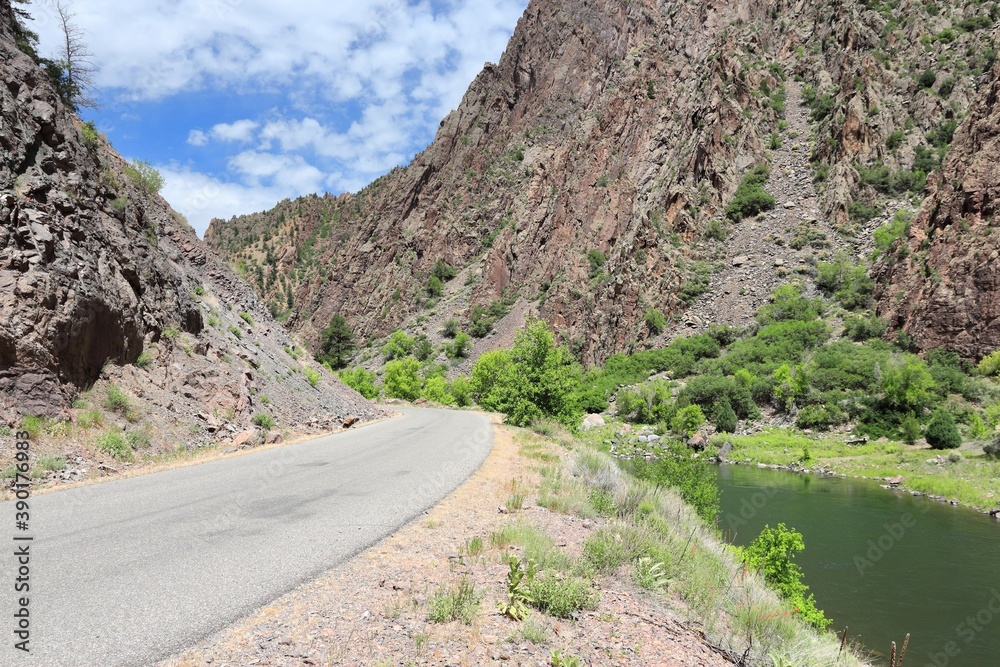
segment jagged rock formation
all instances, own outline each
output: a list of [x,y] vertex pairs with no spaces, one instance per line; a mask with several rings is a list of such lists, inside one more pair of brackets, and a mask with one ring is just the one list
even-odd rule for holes
[[945,347],[955,349],[967,356],[978,358],[1000,348],[1000,239],[996,218],[1000,204],[1000,68],[1000,64],[993,68],[991,79],[974,104],[968,118],[956,132],[951,149],[940,173],[930,182],[929,195],[912,223],[909,237],[897,241],[891,253],[876,266],[880,290],[880,309],[894,327],[905,330],[918,348]]
[[246,425],[257,412],[267,412],[282,426],[332,425],[348,415],[370,418],[382,413],[324,371],[307,380],[287,331],[275,324],[250,286],[233,274],[158,195],[149,177],[124,161],[90,126],[85,126],[62,104],[45,73],[11,42],[9,3],[1,2],[3,25],[0,34],[0,147],[0,420],[14,425],[21,415],[68,417],[71,403],[86,391],[83,403],[100,403],[98,388],[114,384],[130,400],[131,418],[164,438],[189,445],[226,426]]
[[[455,317],[468,327],[479,308],[504,300],[515,305],[507,329],[533,314],[547,319],[588,363],[612,353],[658,343],[644,323],[644,313],[652,307],[675,319],[694,302],[697,328],[715,321],[739,322],[762,295],[727,305],[724,295],[737,279],[710,280],[709,275],[731,261],[743,236],[763,242],[774,234],[730,234],[722,248],[703,235],[721,220],[738,183],[753,165],[786,158],[771,150],[773,134],[802,151],[777,188],[811,198],[806,177],[816,182],[815,200],[800,202],[814,211],[801,222],[822,234],[837,229],[846,239],[831,239],[831,247],[851,245],[859,256],[869,247],[870,220],[890,218],[900,200],[921,198],[924,180],[948,149],[955,128],[965,116],[995,55],[994,20],[1000,16],[998,3],[948,6],[905,0],[895,5],[843,0],[768,2],[611,2],[607,0],[532,1],[498,65],[487,64],[457,109],[444,119],[433,143],[408,166],[394,170],[355,195],[312,197],[283,202],[269,212],[213,222],[205,239],[239,267],[289,327],[313,342],[333,314],[341,313],[369,341],[399,327],[433,336],[442,322]],[[799,78],[811,123],[810,134],[793,136],[780,122],[786,78]],[[462,270],[440,297],[428,298],[429,273],[438,259]],[[752,262],[739,272],[752,287],[772,284],[774,273]],[[478,342],[475,353],[507,342],[509,330]],[[782,219],[769,224],[783,234]],[[812,174],[802,174],[807,156]]]

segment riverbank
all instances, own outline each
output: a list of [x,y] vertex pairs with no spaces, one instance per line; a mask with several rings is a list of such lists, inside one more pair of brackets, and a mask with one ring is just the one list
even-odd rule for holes
[[752,435],[715,434],[711,436],[703,455],[716,457],[726,441],[732,444],[732,451],[725,457],[728,463],[740,465],[760,465],[797,472],[820,474],[835,474],[874,480],[935,501],[961,505],[986,513],[1000,508],[1000,462],[983,455],[980,443],[966,442],[960,449],[944,451],[932,449],[925,444],[907,445],[903,443],[883,440],[849,444],[842,438],[798,432],[788,429],[768,429]]

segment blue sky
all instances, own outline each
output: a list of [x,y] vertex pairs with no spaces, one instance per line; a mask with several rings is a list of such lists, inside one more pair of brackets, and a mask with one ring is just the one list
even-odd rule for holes
[[[396,165],[405,164],[431,141],[442,117],[457,106],[466,88],[487,61],[498,61],[528,0],[363,0],[351,3],[302,0],[292,3],[261,0],[175,0],[155,3],[120,0],[62,0],[73,15],[98,68],[96,79],[99,110],[84,109],[80,116],[96,123],[123,156],[150,161],[167,179],[163,194],[202,234],[210,219],[268,209],[281,199],[317,192],[356,191]],[[50,2],[37,0],[29,6],[44,56],[56,56],[60,35]]]

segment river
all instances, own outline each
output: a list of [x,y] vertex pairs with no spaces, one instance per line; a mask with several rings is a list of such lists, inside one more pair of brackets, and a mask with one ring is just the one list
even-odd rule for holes
[[912,634],[904,667],[996,667],[1000,660],[1000,523],[983,514],[887,489],[869,480],[809,476],[753,467],[721,465],[718,472],[723,505],[718,524],[729,541],[742,545],[749,543],[767,523],[774,526],[781,522],[803,533],[806,549],[796,557],[819,607],[834,621],[830,628],[838,633],[848,625],[849,635],[880,655],[885,665],[892,640],[900,647],[906,633]]

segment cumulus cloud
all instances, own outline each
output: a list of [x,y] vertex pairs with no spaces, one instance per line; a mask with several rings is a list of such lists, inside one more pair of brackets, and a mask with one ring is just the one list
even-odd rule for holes
[[[464,91],[487,60],[498,60],[528,0],[364,0],[354,3],[301,0],[292,4],[263,0],[175,0],[169,3],[146,3],[127,0],[73,0],[73,10],[99,69],[97,80],[102,105],[110,107],[136,105],[163,104],[200,95],[198,112],[175,141],[191,150],[192,170],[173,171],[175,197],[187,197],[175,188],[215,182],[224,194],[217,200],[233,208],[217,214],[237,214],[258,199],[239,189],[259,187],[276,201],[299,192],[301,187],[356,189],[420,151],[433,136],[441,118],[458,105]],[[32,5],[43,53],[55,53],[59,34],[47,2]],[[161,137],[163,127],[142,127],[142,117],[128,131]],[[177,159],[178,153],[165,151],[159,162]],[[197,162],[214,156],[212,165]]]

